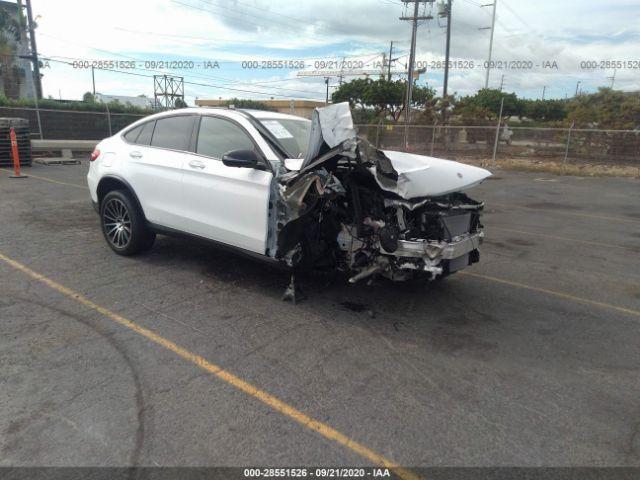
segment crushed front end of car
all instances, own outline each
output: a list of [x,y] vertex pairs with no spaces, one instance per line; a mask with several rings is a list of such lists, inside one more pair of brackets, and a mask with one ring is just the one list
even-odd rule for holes
[[347,272],[351,284],[375,275],[399,281],[423,277],[430,280],[451,274],[479,261],[479,250],[483,237],[481,218],[483,204],[468,197],[463,191],[480,183],[492,174],[484,169],[445,160],[405,153],[378,150],[367,141],[356,136],[347,103],[316,110],[311,129],[311,138],[306,158],[300,162],[289,161],[290,169],[278,177],[274,224],[277,258],[294,268],[328,268]]

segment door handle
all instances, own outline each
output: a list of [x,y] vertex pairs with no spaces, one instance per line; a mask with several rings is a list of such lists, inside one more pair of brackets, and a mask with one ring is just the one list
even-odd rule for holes
[[194,160],[189,162],[189,166],[192,168],[200,169],[204,169],[205,168],[205,164],[202,162]]
[[130,154],[129,154],[131,158],[138,159],[142,158],[143,154],[137,151],[132,151],[134,152],[130,152]]

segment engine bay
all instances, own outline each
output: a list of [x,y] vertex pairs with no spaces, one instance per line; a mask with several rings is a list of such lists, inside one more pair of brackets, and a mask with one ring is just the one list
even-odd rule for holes
[[394,178],[393,168],[384,163],[385,155],[362,139],[355,142],[346,142],[323,161],[322,165],[294,175],[284,175],[281,180],[281,215],[284,221],[278,222],[278,245],[276,258],[283,260],[291,267],[337,269],[350,275],[349,282],[354,283],[374,275],[379,275],[399,281],[423,277],[430,280],[452,273],[480,260],[478,248],[483,238],[480,217],[483,205],[460,191],[437,197],[421,197],[408,200],[382,188],[378,177],[382,177],[384,182],[392,182]]

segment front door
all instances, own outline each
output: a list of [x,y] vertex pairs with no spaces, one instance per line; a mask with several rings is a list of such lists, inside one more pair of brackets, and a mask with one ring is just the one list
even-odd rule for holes
[[249,133],[240,125],[228,119],[214,116],[201,116],[195,150],[185,161],[183,178],[186,230],[190,233],[257,253],[265,254],[268,228],[268,210],[270,187],[273,176],[269,169],[238,168],[225,166],[222,162],[223,155],[234,150],[254,150],[261,154]]

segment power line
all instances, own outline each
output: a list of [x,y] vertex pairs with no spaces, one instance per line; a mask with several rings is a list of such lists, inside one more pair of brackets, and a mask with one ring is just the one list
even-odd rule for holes
[[[217,81],[231,82],[236,85],[245,85],[254,86],[260,88],[263,83],[273,83],[268,81],[260,82],[245,82],[217,76],[189,74],[182,74],[186,78],[200,78]],[[92,45],[82,44],[83,47],[137,62],[145,60],[127,55],[125,55],[91,46]],[[271,89],[315,95],[320,94],[317,91],[303,90],[291,88],[270,86]],[[177,69],[171,72],[136,67],[137,69],[154,73],[166,74],[171,75],[186,69]],[[75,45],[81,45],[71,41],[49,35],[44,35],[58,40]],[[367,60],[377,57],[381,53],[377,52],[364,58],[363,62],[367,62]],[[61,56],[56,57],[74,60],[86,60],[78,58]],[[253,92],[262,95],[270,95],[267,93]],[[288,81],[288,79],[282,79],[274,82]],[[319,57],[310,57],[314,59]],[[276,95],[281,96],[290,97],[283,95]],[[371,60],[366,64],[371,63]]]
[[[249,93],[266,96],[276,96],[286,98],[290,98],[290,96],[265,92],[261,92],[253,90],[241,89],[225,86],[214,84],[203,83],[184,80],[184,84],[187,85],[201,86],[245,93]],[[103,67],[95,67],[96,70],[108,71],[117,73],[146,78],[153,78],[153,75],[138,73],[125,70],[114,69]],[[41,58],[50,61],[69,65],[73,65],[73,62],[58,60],[52,57],[42,56]],[[163,72],[140,68],[136,68],[136,70],[146,71],[164,74],[166,73]],[[73,60],[73,57],[65,57],[70,58]],[[78,61],[82,59],[74,59]]]
[[259,27],[264,27],[264,25],[248,20],[245,15],[242,19],[237,17],[226,14],[214,12],[205,8],[199,6],[186,3],[182,2],[178,0],[171,0],[171,2],[189,8],[203,12],[213,14],[233,20],[237,22],[241,21],[244,23],[250,24]]
[[[244,82],[221,77],[216,77],[212,76],[191,74],[187,75],[182,75],[186,77],[200,78],[221,81],[226,81],[241,85],[254,85],[260,87],[260,82]],[[97,51],[120,57],[128,60],[139,61],[144,61],[143,59],[121,54],[107,50],[100,49],[89,45],[83,44],[84,47]],[[160,70],[146,69],[139,67],[135,67],[141,70],[155,73],[168,74],[173,74],[173,73],[182,71],[185,69],[177,69],[173,72],[164,72]],[[295,91],[302,93],[317,94],[317,92],[279,87],[270,87],[277,90]],[[49,35],[44,35],[74,45],[79,45],[77,43]],[[86,59],[61,56],[52,56],[55,57],[69,59],[78,61],[82,61]]]
[[[260,7],[236,0],[235,0],[234,4],[242,5],[247,7],[266,12],[272,15],[279,16],[285,18],[291,19],[297,22],[309,23],[309,19],[304,19],[284,14],[277,12],[272,11],[267,8]],[[198,0],[207,3],[211,3],[211,0]]]

